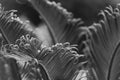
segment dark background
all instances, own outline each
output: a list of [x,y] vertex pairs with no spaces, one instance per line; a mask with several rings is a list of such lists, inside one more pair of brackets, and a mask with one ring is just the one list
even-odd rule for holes
[[[85,25],[90,25],[94,22],[98,21],[98,13],[106,7],[104,6],[112,5],[114,7],[116,6],[114,5],[120,2],[120,0],[55,0],[53,1],[60,2],[61,2],[62,6],[68,10],[69,11],[73,13],[75,18],[82,18],[82,19],[85,23]],[[29,5],[31,4],[19,4],[15,1],[17,0],[0,0],[0,4],[1,2],[2,4],[5,8],[7,10],[13,9],[17,9],[18,11],[18,13],[17,13],[19,16],[22,15],[26,16],[32,23],[36,25],[40,23],[41,20],[40,20],[38,16],[40,15]]]

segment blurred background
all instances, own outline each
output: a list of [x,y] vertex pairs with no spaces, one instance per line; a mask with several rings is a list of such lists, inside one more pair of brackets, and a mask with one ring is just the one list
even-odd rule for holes
[[[53,1],[60,2],[64,8],[65,8],[69,11],[73,13],[75,18],[82,18],[82,19],[85,23],[85,25],[90,25],[94,22],[98,21],[98,13],[106,7],[104,6],[112,5],[114,8],[116,4],[120,2],[120,0],[51,0]],[[18,12],[17,14],[20,16],[26,16],[26,18],[30,20],[33,24],[37,25],[42,21],[38,18],[39,14],[30,6],[31,5],[27,3],[25,4],[18,4],[16,1],[16,0],[0,0],[0,2],[5,8],[5,10],[15,9],[19,11]],[[25,3],[25,0],[20,0],[23,1]],[[18,1],[19,3],[19,0],[17,0]]]

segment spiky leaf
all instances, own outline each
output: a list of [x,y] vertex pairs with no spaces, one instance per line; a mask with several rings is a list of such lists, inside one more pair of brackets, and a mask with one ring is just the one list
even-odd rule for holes
[[85,48],[84,53],[89,55],[90,57],[90,63],[91,71],[90,71],[94,76],[95,78],[92,80],[117,80],[116,76],[120,74],[116,71],[119,71],[119,65],[118,68],[116,64],[119,62],[118,56],[119,56],[118,52],[119,54],[119,49],[118,45],[120,40],[120,23],[119,25],[120,19],[120,13],[118,8],[113,9],[111,6],[109,7],[107,7],[106,10],[105,10],[100,13],[100,17],[104,18],[99,23],[95,23],[91,26],[85,29],[87,34],[86,35],[88,39],[85,42],[86,46],[86,50]]
[[64,43],[62,42],[78,43],[79,40],[78,33],[80,33],[78,29],[82,23],[82,20],[80,19],[75,19],[72,17],[72,13],[68,12],[67,10],[60,6],[62,5],[59,3],[51,2],[48,0],[28,0],[33,6],[40,14],[43,19],[47,24],[50,31],[52,35],[52,37],[55,43],[56,42],[60,42]]

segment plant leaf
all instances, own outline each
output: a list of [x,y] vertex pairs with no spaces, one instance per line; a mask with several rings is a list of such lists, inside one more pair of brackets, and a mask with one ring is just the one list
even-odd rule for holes
[[[3,55],[7,57],[13,58],[13,59],[17,60],[17,61],[24,70],[20,70],[24,72],[22,74],[26,73],[24,74],[28,76],[25,76],[25,78],[33,77],[28,73],[30,73],[34,74],[35,73],[31,72],[32,68],[29,68],[29,66],[26,68],[23,67],[25,62],[29,63],[31,66],[33,63],[34,67],[37,62],[38,65],[40,60],[40,65],[41,63],[44,67],[44,70],[42,67],[43,72],[41,72],[41,75],[45,75],[43,77],[45,80],[45,76],[48,76],[49,79],[54,80],[58,79],[63,80],[75,80],[82,77],[78,77],[78,75],[80,75],[81,71],[80,73],[81,68],[82,70],[83,64],[87,63],[87,62],[84,55],[79,55],[77,52],[77,48],[73,45],[68,44],[70,43],[63,43],[65,44],[59,43],[58,44],[51,46],[53,47],[42,47],[42,44],[37,41],[36,39],[32,38],[31,38],[26,35],[26,37],[22,37],[16,41],[19,42],[15,45],[11,45],[13,44],[3,47],[3,51],[6,52],[6,51],[9,53],[3,54]],[[18,45],[18,47],[15,46]],[[26,71],[28,72],[25,72]]]
[[[83,55],[78,55],[76,51],[74,51],[74,48],[76,48],[68,43],[60,44],[62,43],[58,44],[57,44],[53,46],[50,48],[47,49],[49,50],[43,50],[39,56],[38,55],[38,59],[41,59],[42,63],[45,67],[51,79],[52,80],[75,80],[78,75],[80,70],[82,69],[83,65],[83,64],[87,63],[86,60],[85,60]],[[80,77],[79,78],[80,80]]]
[[[86,35],[88,36],[88,40],[86,41],[85,41],[87,49],[86,47],[86,50],[84,52],[85,54],[89,54],[91,58],[90,57],[90,61],[92,72],[92,73],[96,73],[93,75],[95,76],[95,80],[116,80],[115,77],[117,76],[117,72],[116,72],[118,68],[117,66],[115,71],[115,68],[113,68],[117,65],[115,64],[119,61],[120,60],[116,57],[119,56],[115,51],[120,40],[120,23],[119,25],[120,19],[120,13],[118,8],[113,9],[111,6],[109,7],[107,7],[106,10],[105,10],[100,13],[100,17],[104,18],[99,23],[95,23],[91,26],[86,29],[86,33],[87,33]],[[113,62],[117,61],[116,63],[113,63]],[[118,51],[120,50],[118,49],[117,49]],[[110,77],[112,76],[113,78]],[[111,67],[112,65],[112,69]]]
[[[15,61],[15,60],[8,58],[6,58],[2,56],[0,56],[0,79],[3,80],[21,80],[21,78],[19,72],[18,67]],[[1,51],[0,53],[2,53]]]
[[79,31],[78,29],[81,24],[82,24],[82,20],[80,19],[73,19],[72,14],[68,12],[67,11],[67,10],[61,7],[60,4],[60,3],[51,2],[47,0],[28,0],[32,5],[40,14],[45,22],[46,22],[51,33],[51,37],[53,38],[54,44],[57,42],[63,42],[61,43],[67,42],[74,43],[78,43],[78,39],[79,41],[78,37]]
[[119,62],[120,64],[120,58],[119,60],[120,56],[120,43],[118,43],[118,44],[115,51],[110,63],[111,63],[109,69],[109,73],[107,79],[110,80],[119,80],[120,78],[120,73],[119,68],[120,70]]
[[46,72],[46,71],[41,63],[38,63],[37,57],[39,53],[38,52],[40,49],[41,51],[41,43],[39,43],[39,41],[35,38],[29,36],[31,35],[25,35],[27,36],[23,36],[16,40],[16,44],[15,45],[11,44],[6,45],[2,47],[2,51],[5,53],[1,54],[5,57],[15,59],[17,61],[20,71],[19,71],[21,75],[22,80],[32,80],[37,79],[50,80],[50,78],[49,78],[47,73]]
[[[38,76],[43,77],[41,78],[44,80],[51,80],[48,73],[47,72],[47,71],[44,66],[45,65],[40,64],[42,63],[40,61],[38,67],[40,70],[40,72],[41,76],[38,74]],[[39,77],[39,79],[40,79],[40,78]]]
[[33,33],[29,31],[28,28],[27,24],[22,22],[16,14],[13,14],[17,11],[16,10],[4,11],[4,7],[3,9],[0,5],[0,30],[4,38],[7,42],[7,43],[11,44],[9,43],[14,43],[20,36],[30,33],[28,34],[32,34]]

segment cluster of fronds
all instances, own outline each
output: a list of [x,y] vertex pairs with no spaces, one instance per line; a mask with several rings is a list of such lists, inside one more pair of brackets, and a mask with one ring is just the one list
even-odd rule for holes
[[[83,22],[81,19],[74,19],[71,13],[67,12],[67,10],[61,7],[59,3],[51,2],[47,0],[25,0],[25,2],[30,3],[33,7],[41,16],[47,25],[47,28],[46,26],[41,29],[31,27],[30,23],[24,23],[13,13],[17,12],[15,10],[5,11],[1,6],[0,11],[0,30],[4,40],[7,44],[6,45],[2,45],[0,53],[0,80],[118,80],[120,79],[119,75],[120,73],[119,69],[120,59],[119,60],[120,54],[120,19],[120,14],[119,5],[114,9],[110,6],[103,10],[99,13],[100,18],[103,18],[97,23],[93,23],[93,25],[89,26],[82,26]],[[40,33],[42,30],[45,31],[47,36],[44,36]],[[49,38],[47,37],[48,35],[49,33]],[[36,30],[40,30],[41,31],[36,31]]]

